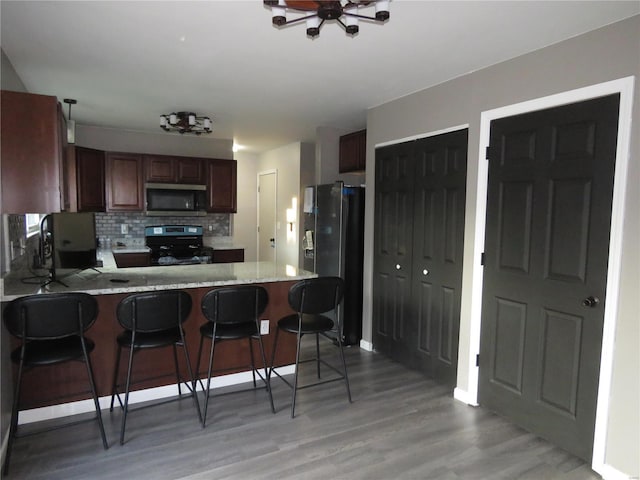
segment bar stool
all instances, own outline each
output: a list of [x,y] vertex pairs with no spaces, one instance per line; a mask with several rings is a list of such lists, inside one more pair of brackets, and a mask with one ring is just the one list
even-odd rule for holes
[[[342,340],[342,329],[339,322],[335,322],[325,314],[332,313],[337,319],[337,308],[343,297],[345,288],[344,281],[339,277],[320,277],[298,281],[289,289],[288,300],[290,306],[296,313],[284,317],[278,321],[278,326],[275,337],[269,378],[272,372],[280,378],[292,389],[291,412],[291,418],[294,418],[296,397],[298,390],[335,381],[344,380],[349,403],[352,402],[344,355]],[[297,334],[296,360],[293,385],[273,369],[279,334],[282,331]],[[321,335],[333,342],[334,338],[327,334],[334,331],[337,342],[342,366],[342,372],[320,358],[319,337]],[[302,386],[298,386],[299,364],[307,362],[315,362],[319,381]],[[306,334],[315,334],[316,346],[316,355],[314,359],[300,360],[301,338]],[[337,373],[340,377],[321,380],[320,365],[321,363]]]
[[[117,353],[112,386],[112,393],[110,410],[113,410],[114,400],[116,396],[123,410],[120,438],[120,445],[124,443],[125,432],[134,355],[142,350],[167,347],[172,346],[175,366],[179,398],[182,394],[180,385],[182,381],[180,374],[177,357],[177,346],[181,346],[184,351],[189,377],[187,386],[191,393],[200,421],[201,417],[199,405],[195,392],[195,382],[184,334],[183,323],[191,312],[192,304],[191,297],[186,292],[177,290],[170,290],[133,294],[124,298],[117,307],[117,319],[124,330],[117,338]],[[117,382],[121,355],[123,348],[129,349],[129,353],[125,391],[124,404],[120,399]]]
[[57,293],[25,296],[14,300],[9,303],[3,313],[5,325],[10,334],[22,340],[22,345],[11,352],[11,360],[18,365],[18,372],[14,395],[9,435],[3,470],[3,474],[7,476],[13,441],[17,438],[19,401],[24,368],[52,365],[70,361],[82,361],[86,366],[89,383],[96,412],[96,417],[100,432],[104,449],[109,449],[106,438],[89,355],[95,347],[94,342],[83,335],[95,322],[98,312],[98,304],[93,296],[83,293]]
[[[211,342],[206,388],[204,388],[205,395],[204,412],[202,416],[202,426],[205,427],[210,393],[210,385],[213,367],[215,344],[224,341],[247,339],[250,358],[250,366],[253,377],[253,389],[257,388],[256,373],[265,385],[268,395],[272,412],[276,413],[271,392],[262,337],[260,333],[259,317],[265,310],[268,303],[268,293],[264,287],[253,285],[247,286],[227,287],[209,291],[203,298],[201,304],[201,309],[208,322],[199,327],[201,335],[197,361],[196,378],[199,378],[198,370],[202,354],[204,338],[209,338]],[[264,376],[260,373],[255,364],[252,341],[257,341],[264,371]],[[224,370],[236,370],[241,367],[236,366]],[[229,393],[237,393],[244,390],[237,390]]]

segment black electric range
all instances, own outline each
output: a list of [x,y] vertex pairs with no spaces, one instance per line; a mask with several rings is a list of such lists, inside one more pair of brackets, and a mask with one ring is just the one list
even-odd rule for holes
[[145,238],[146,244],[150,249],[152,265],[183,265],[205,263],[211,263],[212,259],[213,248],[203,246],[203,230],[202,226],[187,225],[164,225],[160,226],[150,226],[145,228]]

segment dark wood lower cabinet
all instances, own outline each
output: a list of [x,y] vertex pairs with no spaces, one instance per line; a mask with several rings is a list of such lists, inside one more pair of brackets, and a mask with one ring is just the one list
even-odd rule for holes
[[[92,398],[86,385],[86,366],[79,361],[63,364],[37,368],[28,372],[21,393],[21,410]],[[95,348],[91,356],[98,396],[108,396],[111,392],[111,385],[116,353],[116,337],[122,331],[116,319],[116,306],[127,294],[98,295],[99,315],[95,323],[87,332],[87,336],[95,342]],[[139,353],[135,362],[135,379],[148,379],[131,386],[136,390],[174,384],[176,380],[172,355],[166,349],[155,349]],[[293,312],[287,302],[288,291],[293,281],[262,283],[269,293],[269,303],[261,318],[270,320],[270,333],[263,337],[267,362],[271,359],[274,338],[278,319]],[[200,309],[201,298],[212,288],[197,288],[185,290],[192,296],[193,305],[191,313],[184,325],[188,348],[194,371],[200,337],[199,328],[205,321]],[[249,364],[249,350],[246,342],[221,342],[216,348],[216,368],[224,369]],[[295,360],[296,344],[294,335],[282,335],[278,342],[278,349],[274,364],[278,366],[293,364]],[[201,377],[206,376],[208,358],[205,354],[198,369]],[[183,356],[178,355],[182,378],[187,378],[188,374]],[[126,368],[120,368],[122,383],[126,374]],[[16,347],[19,342],[12,338],[12,346]],[[223,374],[235,372],[230,369]]]
[[141,267],[150,266],[150,253],[113,253],[114,259],[118,268],[137,267]]
[[225,263],[244,262],[244,249],[228,249],[224,250],[220,249],[214,249],[213,254],[213,263]]

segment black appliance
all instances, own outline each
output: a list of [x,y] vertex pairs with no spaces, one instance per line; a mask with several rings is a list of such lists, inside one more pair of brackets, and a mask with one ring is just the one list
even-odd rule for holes
[[152,183],[145,184],[146,206],[146,214],[149,216],[202,216],[206,215],[206,185],[200,185],[172,184]]
[[146,244],[150,249],[151,265],[183,265],[205,263],[212,263],[213,248],[203,246],[203,230],[202,226],[185,225],[164,225],[162,226],[150,226],[145,228],[145,236]]
[[304,213],[303,268],[312,271],[322,276],[339,276],[345,280],[345,294],[344,299],[338,310],[338,315],[343,324],[343,341],[345,345],[358,344],[362,336],[363,263],[364,253],[364,222],[365,188],[361,186],[349,186],[340,181],[331,184],[319,185],[305,189]]
[[97,245],[94,213],[68,213],[64,212],[49,214],[43,217],[40,223],[39,267],[48,269],[50,273],[45,285],[52,282],[56,282],[66,286],[57,276],[57,272],[62,269],[76,269],[83,270],[102,266],[96,257]]

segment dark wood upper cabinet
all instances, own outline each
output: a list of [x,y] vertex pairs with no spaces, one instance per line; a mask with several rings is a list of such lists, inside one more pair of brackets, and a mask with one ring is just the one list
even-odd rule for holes
[[177,183],[195,184],[199,184],[203,183],[203,160],[196,158],[179,157],[176,159]]
[[1,171],[2,193],[1,212],[14,214],[59,212],[65,203],[61,198],[64,187],[63,142],[62,133],[66,129],[59,123],[63,121],[56,97],[2,90],[0,94],[1,127]]
[[171,183],[175,182],[176,175],[174,162],[172,157],[159,155],[145,155],[144,160],[146,175],[146,182],[160,182]]
[[146,175],[145,176],[147,182],[197,184],[203,184],[203,160],[196,158],[167,156],[163,155],[145,155],[144,159]]
[[366,129],[360,131],[354,132],[340,137],[339,148],[339,172],[342,173],[366,171]]
[[107,211],[140,211],[144,210],[144,203],[143,160],[142,155],[138,154],[124,153],[107,153],[106,158],[106,207]]
[[105,211],[105,152],[103,151],[80,147],[75,147],[75,153],[77,196],[77,212],[101,212]]
[[207,211],[213,213],[237,213],[237,162],[234,160],[210,159],[206,160],[207,170]]

